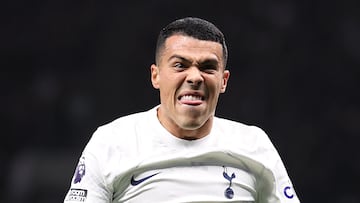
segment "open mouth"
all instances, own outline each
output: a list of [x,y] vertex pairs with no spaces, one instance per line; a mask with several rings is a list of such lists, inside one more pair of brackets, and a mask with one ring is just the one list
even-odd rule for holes
[[184,95],[182,95],[178,97],[178,99],[181,103],[189,105],[198,105],[202,103],[205,99],[204,97],[200,95],[186,94]]

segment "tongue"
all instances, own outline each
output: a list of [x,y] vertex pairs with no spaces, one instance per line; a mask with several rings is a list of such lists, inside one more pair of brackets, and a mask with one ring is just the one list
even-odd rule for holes
[[182,99],[180,100],[182,104],[191,105],[200,105],[202,102],[202,100],[198,99],[194,99],[190,100],[186,99]]

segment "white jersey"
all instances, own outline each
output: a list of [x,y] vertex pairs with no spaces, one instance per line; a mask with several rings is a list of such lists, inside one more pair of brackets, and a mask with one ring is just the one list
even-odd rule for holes
[[125,116],[98,128],[85,148],[83,152],[71,183],[71,187],[65,198],[64,203],[75,203],[84,202],[88,203],[133,202],[158,203],[223,202],[247,202],[270,203],[280,202],[295,203],[299,202],[281,158],[266,134],[259,128],[216,117],[214,119],[213,127],[209,135],[203,138],[191,141],[180,139],[172,135],[162,126],[157,118],[157,107],[148,111]]

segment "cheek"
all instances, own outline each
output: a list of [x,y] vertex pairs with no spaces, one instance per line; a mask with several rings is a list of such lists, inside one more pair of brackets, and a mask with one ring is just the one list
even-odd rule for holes
[[209,78],[208,88],[211,93],[216,95],[220,93],[222,89],[223,85],[223,81],[221,80],[220,82],[219,78],[215,77],[217,78]]
[[[176,97],[176,92],[179,86],[179,83],[176,82],[176,80],[170,78],[166,78],[166,79],[161,81],[160,86],[160,91],[161,99],[164,101],[170,101],[174,100],[174,97]],[[162,79],[164,79],[163,77]]]
[[182,76],[180,75],[164,74],[162,77],[162,79],[161,83],[162,89],[166,90],[168,92],[174,92],[182,86],[184,80]]

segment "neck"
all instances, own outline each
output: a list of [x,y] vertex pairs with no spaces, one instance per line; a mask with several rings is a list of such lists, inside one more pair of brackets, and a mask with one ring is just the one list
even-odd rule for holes
[[213,119],[214,116],[212,115],[204,122],[198,125],[190,126],[182,126],[178,124],[170,118],[165,115],[163,115],[159,107],[157,114],[158,119],[162,126],[169,132],[176,137],[187,140],[195,140],[200,139],[206,136],[210,133],[212,127]]
[[206,136],[210,133],[212,125],[212,121],[213,119],[212,117],[208,119],[201,127],[193,129],[184,129],[180,127],[177,124],[175,130],[171,131],[169,131],[170,133],[179,138],[187,140],[195,140],[200,139]]

